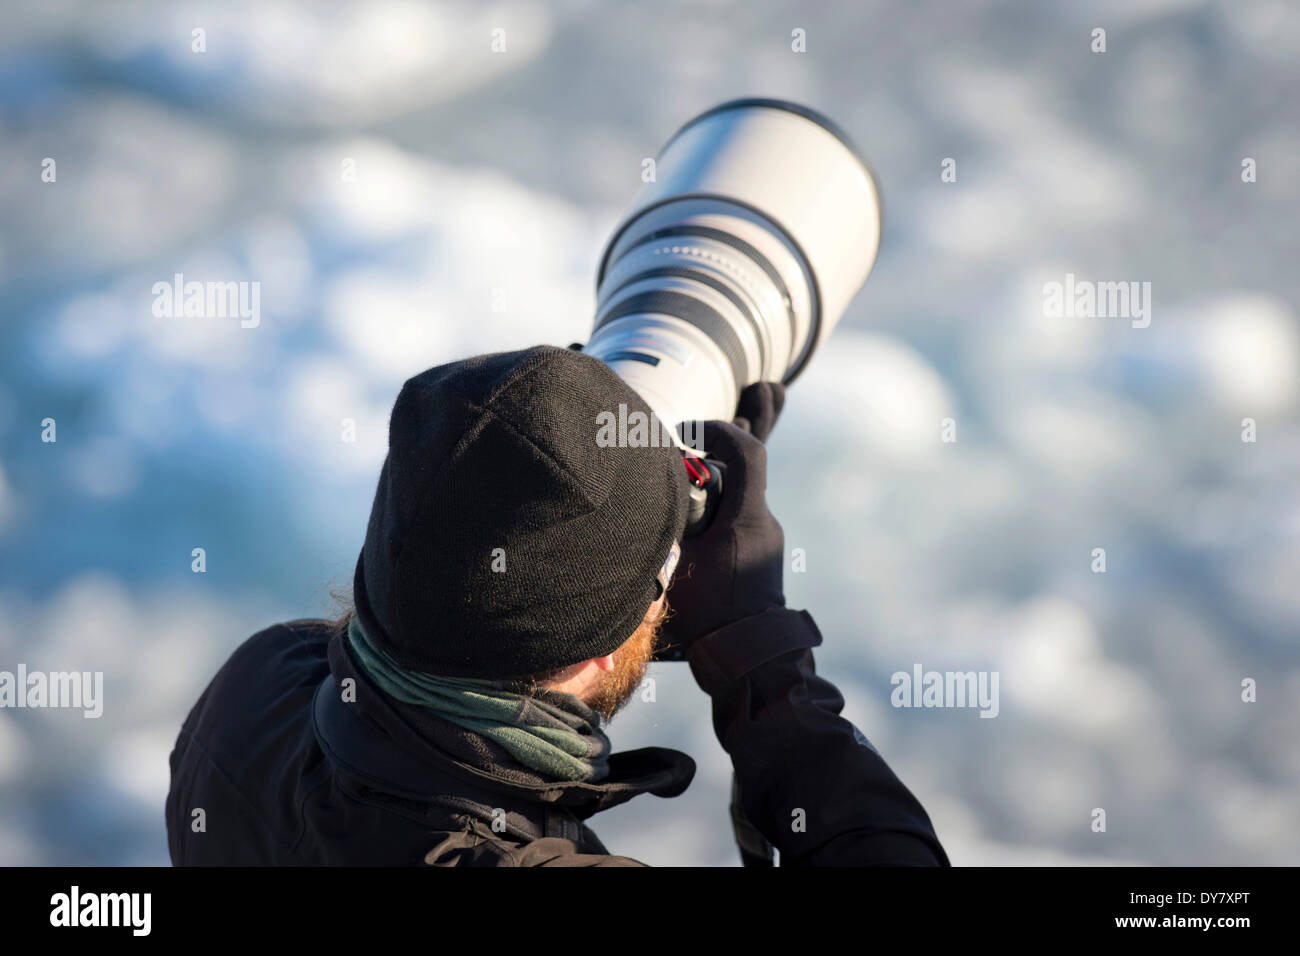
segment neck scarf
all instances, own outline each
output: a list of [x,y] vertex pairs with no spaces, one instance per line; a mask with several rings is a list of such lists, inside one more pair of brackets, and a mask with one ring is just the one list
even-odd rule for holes
[[386,652],[372,644],[355,614],[348,625],[347,639],[359,669],[387,695],[399,701],[427,708],[438,718],[496,742],[522,764],[556,781],[598,781],[607,775],[610,741],[599,728],[597,716],[573,695],[542,690],[535,696],[511,692],[500,681],[451,678],[404,669]]

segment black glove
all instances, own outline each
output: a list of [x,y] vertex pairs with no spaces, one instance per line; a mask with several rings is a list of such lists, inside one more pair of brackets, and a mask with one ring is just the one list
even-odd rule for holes
[[[714,420],[703,425],[704,446],[707,454],[725,465],[723,488],[717,511],[706,531],[682,542],[682,557],[667,599],[673,611],[663,630],[664,645],[684,648],[699,637],[772,607],[784,607],[783,583],[784,533],[766,505],[766,450],[761,441],[743,427]],[[779,387],[765,390],[770,397],[764,411],[762,400],[747,409],[756,415],[747,421],[751,429],[770,431],[784,396]]]
[[743,429],[750,432],[762,442],[766,442],[785,403],[785,388],[780,382],[757,382],[745,388],[739,398],[737,413],[734,424]]

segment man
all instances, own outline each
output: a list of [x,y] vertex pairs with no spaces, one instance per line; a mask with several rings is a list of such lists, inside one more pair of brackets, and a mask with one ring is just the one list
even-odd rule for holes
[[704,447],[727,466],[725,491],[708,530],[683,541],[689,486],[681,455],[670,447],[597,441],[601,412],[650,410],[606,365],[573,349],[542,347],[441,365],[406,382],[392,410],[389,445],[354,581],[355,610],[339,622],[302,621],[278,625],[249,638],[220,670],[185,722],[171,758],[172,783],[165,809],[174,864],[595,866],[638,864],[609,853],[585,820],[642,793],[676,797],[689,785],[696,767],[686,754],[655,747],[615,753],[601,727],[636,688],[660,639],[683,648],[699,686],[712,697],[713,727],[735,765],[738,828],[748,855],[761,859],[770,840],[784,865],[946,865],[947,860],[923,809],[857,729],[838,715],[844,701],[832,685],[815,674],[811,649],[822,640],[809,615],[783,607],[783,533],[765,505],[765,439],[784,401],[782,387],[766,382],[745,390],[737,423],[707,423]]

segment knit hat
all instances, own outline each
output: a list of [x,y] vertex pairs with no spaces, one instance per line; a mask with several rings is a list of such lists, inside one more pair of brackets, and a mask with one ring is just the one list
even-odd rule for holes
[[683,533],[689,491],[680,453],[658,441],[610,442],[600,423],[651,412],[645,402],[601,361],[573,350],[544,346],[516,352],[491,354],[435,367],[405,382],[390,418],[389,444],[354,581],[356,612],[370,639],[405,668],[453,677],[504,678],[546,671],[612,653],[633,633],[660,592],[657,576]]

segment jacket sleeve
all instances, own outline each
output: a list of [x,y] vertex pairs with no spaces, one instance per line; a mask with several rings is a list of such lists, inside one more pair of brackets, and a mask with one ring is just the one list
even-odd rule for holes
[[840,714],[845,700],[830,682],[816,675],[811,648],[821,643],[821,636],[808,613],[774,607],[696,640],[687,654],[695,679],[712,698],[713,727],[721,744],[733,760],[740,803],[747,818],[780,853],[782,866],[950,865],[924,809],[862,733]]

